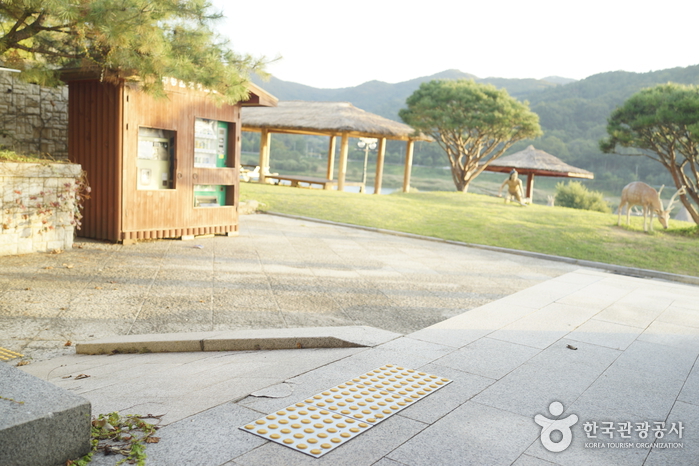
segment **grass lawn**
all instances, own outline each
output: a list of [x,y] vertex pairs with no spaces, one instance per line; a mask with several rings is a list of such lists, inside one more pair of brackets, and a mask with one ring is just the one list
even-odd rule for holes
[[263,204],[261,210],[297,215],[404,232],[465,242],[510,248],[695,276],[699,276],[699,230],[691,223],[672,221],[669,229],[664,231],[656,218],[654,222],[655,233],[650,234],[643,233],[642,218],[632,218],[630,227],[616,227],[617,215],[538,205],[523,207],[516,204],[505,204],[501,198],[476,194],[464,194],[453,192],[397,193],[379,196],[247,183],[241,183],[241,200],[255,200]]

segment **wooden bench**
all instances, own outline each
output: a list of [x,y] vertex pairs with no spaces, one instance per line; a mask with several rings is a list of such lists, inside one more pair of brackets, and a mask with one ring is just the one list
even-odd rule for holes
[[321,178],[311,177],[307,176],[295,175],[284,175],[276,174],[274,175],[268,175],[264,177],[268,180],[270,179],[280,181],[289,181],[293,187],[298,187],[300,183],[304,183],[310,186],[315,185],[320,185],[323,189],[327,190],[332,189],[333,184],[337,181]]
[[[337,180],[333,180],[322,178],[299,175],[287,175],[273,174],[271,175],[266,175],[264,179],[270,180],[270,179],[279,181],[277,182],[285,181],[289,181],[292,187],[299,187],[299,183],[308,184],[310,188],[314,185],[320,186],[325,190],[330,190],[337,184]],[[345,186],[363,186],[363,183],[359,182],[345,182]]]

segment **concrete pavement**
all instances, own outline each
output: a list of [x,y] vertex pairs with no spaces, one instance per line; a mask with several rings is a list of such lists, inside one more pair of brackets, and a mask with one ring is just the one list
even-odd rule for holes
[[[147,445],[148,465],[228,465],[233,466],[331,464],[392,466],[451,465],[696,465],[699,449],[699,287],[624,276],[552,262],[268,216],[245,217],[241,238],[210,238],[188,243],[156,241],[129,248],[91,243],[64,255],[10,261],[14,279],[3,278],[3,337],[36,354],[35,361],[21,369],[91,400],[94,414],[118,410],[125,413],[163,414],[160,443]],[[388,363],[448,378],[454,382],[417,402],[318,459],[243,431],[239,427]],[[94,342],[121,334],[155,333],[164,341],[169,331],[223,332],[247,326],[261,328],[267,317],[275,328],[362,325],[384,329],[358,347],[239,351],[90,355],[73,354],[73,347],[61,347],[64,338]],[[565,428],[542,437],[535,417],[571,422],[572,443],[560,453],[545,448],[565,439]],[[31,303],[54,294],[63,301],[56,305]],[[112,465],[120,458],[97,456],[94,465]],[[200,334],[190,336],[193,343],[207,340]],[[71,258],[61,270],[59,256]]]
[[[614,275],[582,268],[409,334],[366,348],[300,349],[270,351],[125,354],[106,356],[69,355],[25,366],[24,370],[83,396],[93,403],[93,412],[111,412],[164,414],[159,443],[147,447],[148,465],[344,465],[411,466],[434,465],[695,465],[699,454],[699,289],[693,286]],[[412,368],[454,381],[318,459],[237,429],[249,423],[387,363]],[[570,446],[560,453],[547,450],[540,439],[542,428],[534,421],[537,415],[556,420],[576,415]],[[115,464],[116,458],[97,456],[95,465]],[[560,402],[565,410],[559,415],[551,414],[553,402]],[[550,437],[554,443],[562,439],[555,432]],[[76,381],[78,373],[91,376]]]
[[78,240],[78,248],[59,254],[39,254],[0,258],[0,345],[38,360],[74,352],[66,343],[120,335],[249,329],[345,326],[364,325],[403,334],[412,332],[577,268],[566,264],[425,241],[267,215],[241,216],[241,235],[236,238],[221,237],[201,238],[191,241],[155,241],[126,246]]

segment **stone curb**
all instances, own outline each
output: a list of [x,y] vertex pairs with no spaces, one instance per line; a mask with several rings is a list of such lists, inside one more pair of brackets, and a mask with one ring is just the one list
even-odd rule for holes
[[211,351],[242,351],[323,348],[331,348],[374,347],[403,335],[367,326],[351,326],[349,327],[317,327],[284,329],[258,329],[231,331],[153,334],[117,336],[76,344],[76,353],[89,355],[121,353],[188,352]]
[[357,229],[367,231],[409,238],[449,244],[491,251],[566,263],[580,266],[605,270],[613,273],[641,278],[651,278],[677,282],[699,286],[699,277],[671,273],[604,263],[534,252],[456,241],[378,228],[344,223],[267,211],[259,211],[265,214],[287,218]]
[[90,451],[91,405],[88,400],[67,390],[28,374],[6,363],[0,362],[0,420],[0,464],[5,466],[42,465],[57,465],[81,457]]

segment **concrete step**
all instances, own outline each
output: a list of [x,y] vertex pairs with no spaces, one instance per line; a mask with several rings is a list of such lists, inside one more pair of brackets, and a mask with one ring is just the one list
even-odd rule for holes
[[76,459],[90,452],[91,403],[84,398],[24,372],[6,363],[0,362],[0,464],[4,466],[41,466],[65,465],[67,460]]
[[346,326],[342,327],[279,328],[273,329],[256,329],[210,332],[172,333],[117,336],[76,344],[76,353],[83,354],[137,353],[166,352],[231,351],[272,350],[287,349],[372,347],[400,337],[400,334],[367,326]]

